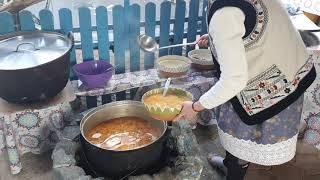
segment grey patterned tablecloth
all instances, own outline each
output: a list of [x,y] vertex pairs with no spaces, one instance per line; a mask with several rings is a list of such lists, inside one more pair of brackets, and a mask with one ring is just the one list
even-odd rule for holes
[[304,102],[301,120],[305,121],[307,124],[307,128],[304,134],[304,141],[315,146],[316,147],[320,150],[320,75],[319,77],[320,71],[320,51],[316,48],[310,49],[312,53],[313,53],[318,57],[316,62],[314,62],[317,73],[317,76],[315,81],[307,90],[304,96]]
[[20,156],[28,152],[39,154],[50,149],[52,149],[59,140],[58,136],[60,132],[64,127],[65,120],[70,116],[71,110],[71,106],[67,103],[62,103],[54,106],[42,109],[32,110],[25,110],[13,113],[0,113],[0,151],[6,152],[7,150],[9,163],[12,174],[17,174],[21,171],[22,167],[20,159]]
[[[160,84],[166,81],[166,79],[159,77],[158,73],[156,69],[147,70],[132,72],[114,75],[104,88],[91,89],[87,89],[86,87],[82,85],[80,81],[72,81],[72,84],[75,90],[75,94],[78,96],[98,96],[115,93],[131,89],[147,86],[151,86],[156,84]],[[173,78],[176,80],[185,81],[191,78],[210,78],[214,77],[214,71],[201,71],[201,72],[194,70],[190,70],[187,75],[179,78]]]
[[39,154],[53,148],[59,140],[59,135],[62,131],[67,121],[72,113],[72,109],[69,103],[75,99],[72,88],[67,84],[66,88],[54,98],[46,102],[41,102],[34,104],[23,105],[21,104],[12,104],[0,99],[0,152],[7,152],[8,156],[9,164],[12,174],[18,174],[22,168],[20,157],[24,154],[30,152],[35,154]]
[[[139,88],[137,92],[134,99],[140,101],[143,94],[147,91],[161,86],[165,83],[166,79],[159,77],[156,69],[150,69],[150,70],[131,72],[122,74],[114,75],[112,78],[104,88],[94,89],[90,90],[85,88],[84,86],[80,85],[79,81],[72,81],[73,85],[76,90],[75,94],[78,96],[99,96],[123,91],[135,88]],[[177,78],[173,78],[171,85],[173,86],[182,88],[190,92],[194,95],[196,101],[199,99],[201,95],[207,91],[213,86],[217,79],[214,76],[214,71],[202,71],[190,70],[190,72],[185,76]],[[200,113],[198,117],[198,123],[205,125],[214,124],[216,121],[216,110],[207,110]]]

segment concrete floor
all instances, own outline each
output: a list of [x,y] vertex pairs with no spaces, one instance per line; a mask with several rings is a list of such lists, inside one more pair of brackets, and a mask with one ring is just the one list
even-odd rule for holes
[[[297,150],[296,157],[291,161],[285,164],[279,166],[267,167],[251,164],[246,175],[246,180],[320,180],[320,151],[312,146],[299,141],[297,146]],[[224,151],[220,144],[216,128],[215,126],[207,127],[199,126],[195,132],[203,154],[214,153],[220,155],[224,155]]]
[[297,146],[297,150],[296,157],[291,161],[285,164],[279,166],[267,167],[260,166],[256,165],[251,165],[246,176],[246,180],[320,180],[320,151],[310,145],[302,143],[303,142],[299,141]]
[[44,154],[40,155],[27,154],[22,157],[22,164],[23,168],[22,172],[17,175],[12,175],[10,172],[9,165],[8,167],[6,152],[4,152],[0,157],[0,180],[53,180],[52,175],[52,170],[51,152],[48,152]]

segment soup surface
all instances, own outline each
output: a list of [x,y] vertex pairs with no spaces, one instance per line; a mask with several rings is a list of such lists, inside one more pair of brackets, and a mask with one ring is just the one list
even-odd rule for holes
[[181,107],[182,103],[185,101],[190,101],[190,98],[183,96],[179,96],[171,94],[166,94],[168,95],[164,96],[161,94],[155,94],[144,98],[144,103],[148,105],[158,105],[160,106],[173,108],[177,107],[177,108]]
[[212,58],[210,54],[192,54],[191,57],[198,60],[207,61],[211,61]]
[[92,129],[86,134],[86,138],[93,144],[101,148],[109,150],[115,150],[122,151],[134,149],[147,145],[155,141],[160,135],[160,130],[156,127],[147,121],[143,119],[135,117],[121,117],[123,118],[118,118],[106,121],[98,125]]

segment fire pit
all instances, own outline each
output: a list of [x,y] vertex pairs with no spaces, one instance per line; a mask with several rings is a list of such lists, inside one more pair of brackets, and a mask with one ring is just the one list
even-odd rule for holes
[[[154,179],[167,180],[183,179],[188,180],[202,180],[222,179],[208,164],[202,151],[201,150],[196,138],[187,121],[182,121],[178,122],[173,122],[172,126],[169,127],[167,132],[168,138],[165,148],[165,153],[163,153],[161,162],[146,174],[137,176],[132,176],[128,174],[119,179],[128,180],[150,180]],[[108,179],[112,180],[112,178],[107,177],[103,177],[92,168],[84,156],[80,143],[80,129],[78,125],[83,116],[84,115],[80,114],[75,116],[70,126],[67,126],[61,136],[61,141],[56,146],[52,155],[54,174],[54,178],[63,180],[66,179],[79,179],[83,180],[100,179]]]

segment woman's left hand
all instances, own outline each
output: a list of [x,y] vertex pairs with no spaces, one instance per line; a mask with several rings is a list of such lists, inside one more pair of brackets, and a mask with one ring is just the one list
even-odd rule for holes
[[198,112],[194,111],[192,107],[193,102],[191,101],[187,101],[183,103],[181,112],[180,113],[174,121],[178,121],[184,119],[191,121],[196,121],[196,117]]

